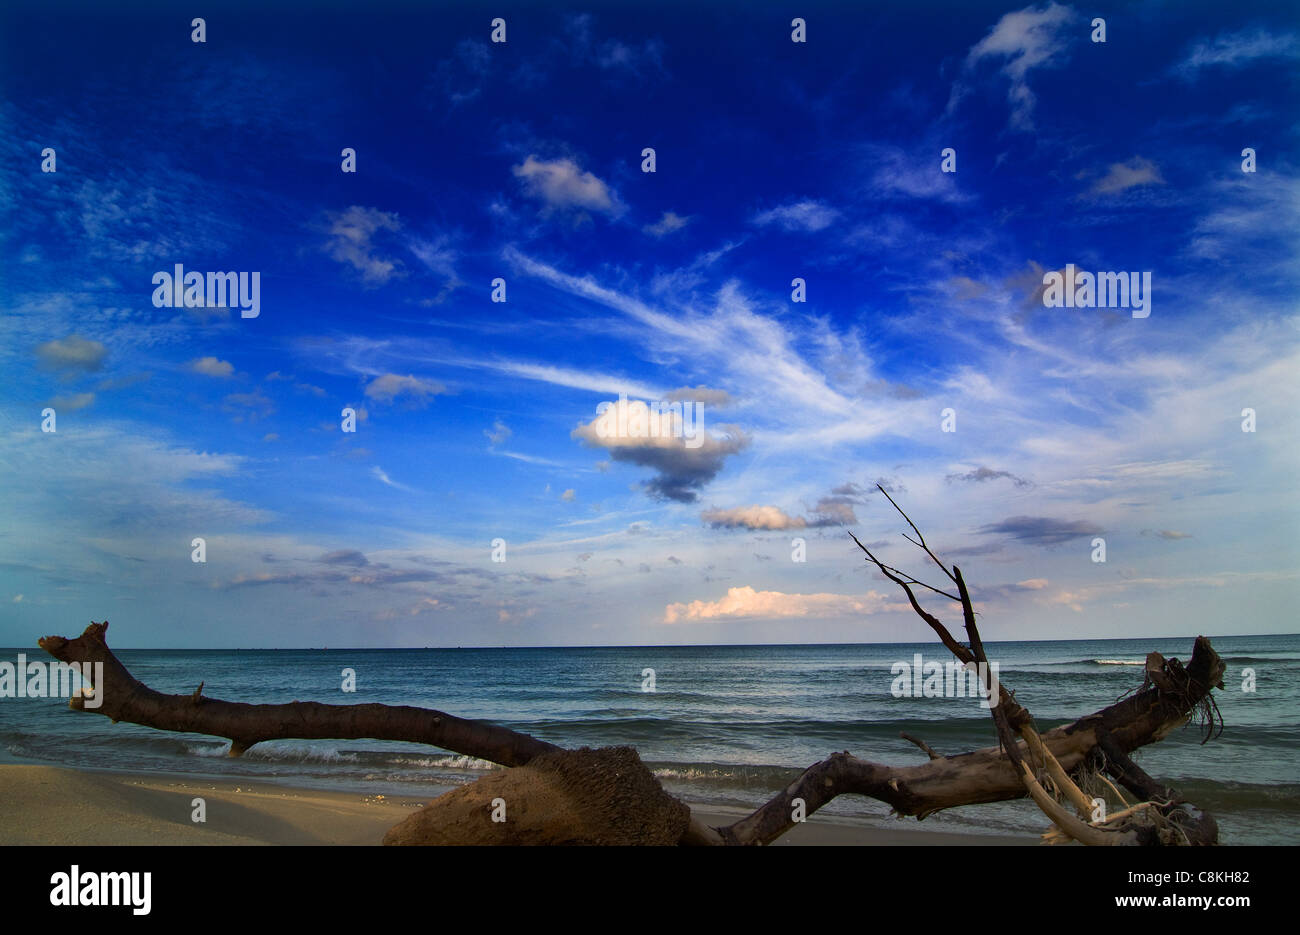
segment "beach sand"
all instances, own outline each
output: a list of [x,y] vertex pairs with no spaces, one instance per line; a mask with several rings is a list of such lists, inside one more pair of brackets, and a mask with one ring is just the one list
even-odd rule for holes
[[[84,770],[34,765],[0,765],[0,845],[379,845],[387,830],[429,799],[306,789],[267,783],[241,783],[184,776]],[[779,839],[777,845],[969,846],[1038,844],[1036,838],[1024,836],[972,835],[910,828],[882,829],[814,816]],[[741,814],[707,809],[696,813],[708,824],[726,824]],[[191,822],[193,798],[202,797],[206,803],[206,823]]]

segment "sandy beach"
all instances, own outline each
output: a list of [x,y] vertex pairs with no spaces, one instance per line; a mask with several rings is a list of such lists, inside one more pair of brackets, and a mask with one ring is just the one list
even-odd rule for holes
[[[0,845],[379,845],[385,832],[427,799],[314,790],[269,783],[240,783],[156,774],[82,770],[36,765],[0,765]],[[814,817],[786,834],[777,845],[908,846],[1033,845],[1037,840],[1027,836],[971,835],[924,831],[909,826],[886,830]],[[206,801],[206,823],[191,822],[192,800],[198,796]],[[736,816],[716,810],[699,813],[710,824],[730,822]]]

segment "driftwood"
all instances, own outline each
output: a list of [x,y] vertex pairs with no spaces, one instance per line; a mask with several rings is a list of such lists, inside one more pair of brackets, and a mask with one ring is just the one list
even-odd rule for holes
[[[999,702],[990,708],[999,746],[943,757],[916,738],[904,736],[925,750],[930,760],[917,766],[890,766],[867,762],[842,751],[808,768],[791,784],[750,815],[728,826],[713,828],[692,817],[679,843],[687,845],[760,845],[770,843],[795,825],[797,812],[807,817],[840,794],[860,794],[888,803],[897,814],[921,818],[952,807],[1031,797],[1054,825],[1044,839],[1104,845],[1215,844],[1218,832],[1215,820],[1142,771],[1128,754],[1184,725],[1200,710],[1214,728],[1213,687],[1222,687],[1223,664],[1206,637],[1197,637],[1188,665],[1151,653],[1141,690],[1111,706],[1039,735],[1030,714],[1001,683],[995,687]],[[497,725],[463,719],[430,709],[379,704],[339,705],[305,702],[273,705],[230,702],[202,696],[202,684],[190,695],[165,695],[136,680],[108,648],[106,622],[92,624],[75,640],[51,635],[40,640],[40,646],[62,662],[103,663],[102,683],[92,687],[100,706],[91,709],[73,697],[71,706],[124,721],[164,730],[199,733],[230,739],[232,757],[263,741],[277,739],[385,739],[427,744],[509,767],[518,767],[563,748]],[[943,565],[918,530],[899,508],[918,538],[911,540],[946,574],[954,590],[936,588],[881,562],[854,537],[869,561],[905,592],[913,608],[962,664],[988,665],[969,592],[958,568]],[[918,602],[913,586],[923,587],[960,604],[969,643],[963,644]],[[1126,807],[1105,819],[1090,821],[1092,799],[1078,785],[1083,774],[1098,774]],[[1106,774],[1140,800],[1128,807]],[[553,839],[564,840],[566,832],[559,828]]]
[[[503,727],[458,718],[432,709],[380,704],[336,705],[299,701],[276,705],[232,702],[201,696],[202,683],[193,695],[167,695],[153,690],[133,677],[106,645],[107,622],[93,623],[74,641],[55,636],[42,638],[38,644],[61,662],[103,662],[102,685],[93,688],[104,696],[99,708],[83,708],[109,717],[115,723],[123,721],[164,730],[205,734],[231,740],[230,756],[238,756],[258,742],[277,739],[381,739],[422,743],[507,766],[520,766],[541,754],[561,749],[553,745]],[[82,708],[81,699],[73,698],[73,707]]]

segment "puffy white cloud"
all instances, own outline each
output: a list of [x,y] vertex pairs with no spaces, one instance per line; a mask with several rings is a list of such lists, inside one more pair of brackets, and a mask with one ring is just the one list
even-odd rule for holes
[[695,419],[682,419],[682,408],[662,410],[638,400],[619,399],[589,423],[579,425],[570,435],[592,446],[606,448],[614,461],[635,464],[652,469],[657,473],[645,486],[654,498],[694,503],[698,498],[698,491],[721,471],[726,458],[744,450],[751,441],[737,426],[719,426],[726,434],[720,437],[712,435]]
[[530,154],[521,165],[513,167],[512,172],[520,180],[526,194],[544,202],[548,209],[567,210],[572,209],[590,211],[616,216],[622,213],[623,207],[607,184],[588,171],[584,171],[572,159],[562,158],[545,162]]
[[755,530],[774,530],[816,528],[852,524],[858,521],[852,504],[862,503],[861,494],[865,492],[852,483],[835,488],[831,495],[820,498],[807,516],[790,515],[776,506],[756,505],[724,509],[711,509],[703,512],[700,517],[705,523],[716,528],[737,528]]
[[445,387],[435,382],[416,378],[409,374],[405,376],[389,373],[377,377],[367,385],[364,392],[366,397],[379,403],[390,403],[403,396],[410,398],[413,402],[425,403],[433,397],[445,392]]
[[805,528],[808,524],[803,517],[789,515],[778,507],[754,505],[727,509],[711,509],[704,511],[701,515],[702,520],[709,525],[722,528],[741,528],[757,530],[777,530]]
[[78,371],[96,371],[101,368],[107,355],[105,344],[73,334],[63,339],[48,341],[37,346],[35,352],[43,367],[53,370]]
[[664,624],[731,619],[824,618],[866,614],[903,609],[905,605],[889,602],[885,596],[873,590],[862,596],[856,596],[827,593],[802,594],[773,591],[756,591],[752,586],[729,588],[726,596],[712,602],[696,600],[689,603],[672,603],[665,608]]
[[187,368],[192,372],[218,378],[227,378],[233,375],[234,369],[232,364],[212,356],[207,356],[191,361]]

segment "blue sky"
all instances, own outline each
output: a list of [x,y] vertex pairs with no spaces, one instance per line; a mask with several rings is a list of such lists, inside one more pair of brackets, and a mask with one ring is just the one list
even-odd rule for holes
[[[640,4],[326,7],[205,4],[205,43],[173,5],[12,4],[0,12],[0,200],[5,216],[0,242],[0,644],[21,645],[107,617],[121,646],[407,646],[898,641],[928,635],[888,582],[868,572],[846,529],[922,579],[926,568],[874,484],[882,483],[974,586],[988,640],[1296,631],[1300,184],[1296,124],[1300,21],[1279,4],[992,5]],[[591,429],[598,404],[628,398],[703,402],[704,445],[602,439]],[[1044,308],[1042,275],[1065,268],[1152,272],[1151,316],[1104,308]],[[261,313],[153,306],[154,273],[257,270]],[[489,42],[493,16],[506,17],[506,43]],[[807,20],[807,43],[791,42],[792,17]],[[1093,17],[1106,19],[1106,43],[1091,42]],[[341,172],[343,147],[356,149],[356,173]],[[56,409],[57,432],[41,432],[43,408]],[[340,430],[343,408],[357,411],[357,432]],[[193,538],[206,539],[206,563],[191,561]],[[940,171],[944,148],[956,150],[956,173]],[[1242,172],[1243,148],[1256,150],[1257,172]],[[807,302],[791,301],[793,278],[805,279]],[[656,172],[642,172],[643,148],[656,149]],[[56,172],[40,171],[45,147],[56,150]]]

